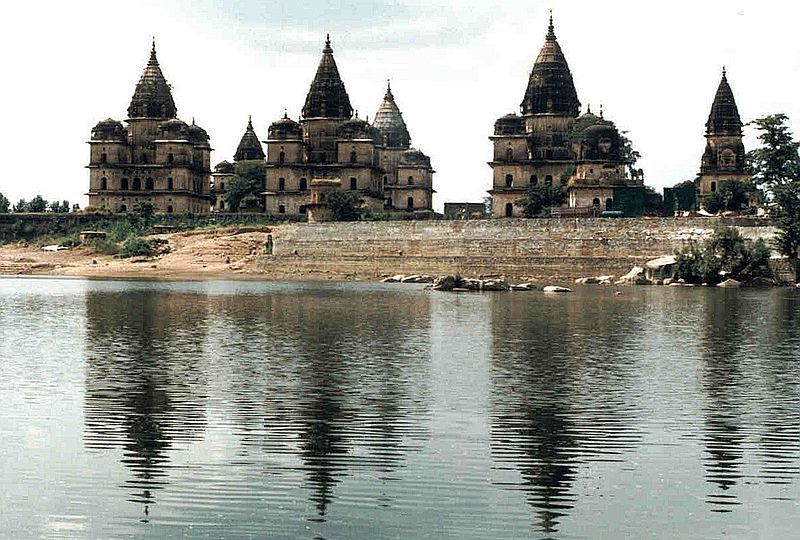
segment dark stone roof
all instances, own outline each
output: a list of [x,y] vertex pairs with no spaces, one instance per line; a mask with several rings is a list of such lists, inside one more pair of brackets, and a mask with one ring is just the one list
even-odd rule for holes
[[311,84],[302,113],[304,118],[351,118],[353,111],[349,97],[342,81],[334,58],[329,35],[314,79]]
[[184,122],[176,118],[173,118],[159,124],[158,127],[158,138],[162,140],[189,140],[189,135],[188,130],[189,126]]
[[188,137],[191,142],[198,146],[207,146],[210,138],[207,132],[201,127],[195,124],[194,120],[193,118],[192,124],[188,126],[187,131]]
[[341,138],[348,139],[369,139],[376,142],[381,142],[383,137],[379,130],[371,125],[366,121],[358,118],[354,118],[344,122],[338,127],[338,134]]
[[732,90],[728,82],[725,69],[723,69],[722,79],[718,88],[706,126],[708,135],[721,135],[742,136],[742,124]]
[[521,106],[523,114],[551,114],[576,117],[580,109],[580,104],[569,67],[555,36],[551,15],[549,29],[545,43],[538,56],[531,72],[525,96]]
[[582,122],[576,122],[576,126],[580,126],[580,132],[574,134],[570,137],[579,144],[578,160],[597,160],[616,163],[621,162],[622,156],[622,143],[620,134],[613,122],[607,121],[588,112],[579,118]]
[[525,133],[525,127],[524,118],[512,113],[497,119],[494,125],[494,134],[499,136],[506,135],[517,135]]
[[258,160],[262,160],[266,157],[258,137],[254,131],[251,118],[249,118],[246,130],[241,139],[234,156],[234,161]]
[[384,146],[392,148],[409,148],[411,143],[411,138],[401,112],[395,101],[390,85],[387,85],[386,93],[373,122],[373,126],[378,129],[382,137],[382,142]]
[[175,117],[177,112],[170,88],[159,66],[156,56],[155,41],[153,45],[148,63],[137,85],[128,110],[128,118],[161,118],[166,119]]
[[430,158],[418,149],[410,148],[402,153],[399,158],[398,163],[399,166],[406,166],[426,168],[431,168]]
[[302,132],[301,127],[299,123],[289,118],[286,113],[284,117],[271,124],[268,131],[269,139],[292,140],[300,140]]
[[216,165],[214,169],[216,173],[229,174],[233,174],[235,171],[235,166],[226,160],[224,160]]
[[92,140],[100,140],[126,142],[126,131],[121,122],[110,118],[108,118],[97,123],[92,130],[91,137]]

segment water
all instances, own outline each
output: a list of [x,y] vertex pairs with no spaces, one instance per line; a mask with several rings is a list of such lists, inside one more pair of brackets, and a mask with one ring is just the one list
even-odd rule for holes
[[0,538],[621,538],[791,538],[800,530],[800,297],[796,290],[723,290],[652,288],[582,288],[572,295],[428,293],[415,286],[351,284],[283,284],[240,282],[172,283],[0,278]]

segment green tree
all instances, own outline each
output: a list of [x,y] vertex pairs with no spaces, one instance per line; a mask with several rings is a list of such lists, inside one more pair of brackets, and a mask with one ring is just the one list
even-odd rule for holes
[[566,200],[567,192],[565,186],[560,185],[551,185],[538,184],[529,186],[525,197],[514,202],[514,204],[523,209],[523,215],[528,218],[539,217],[549,208],[555,206],[561,206]]
[[29,212],[28,208],[28,204],[26,200],[24,199],[20,199],[13,207],[13,212],[16,213],[22,213]]
[[49,206],[49,211],[53,213],[68,213],[70,210],[70,203],[65,200],[61,202],[56,201],[52,201]]
[[334,221],[356,221],[360,219],[361,215],[361,202],[357,193],[347,190],[336,190],[327,194],[325,201],[326,206],[332,211]]
[[663,210],[663,196],[652,187],[646,186],[645,189],[644,203],[646,215],[654,216],[655,215],[661,215]]
[[8,213],[10,210],[10,202],[1,192],[0,194],[0,213]]
[[46,212],[48,208],[48,201],[44,199],[41,195],[36,195],[27,205],[27,211],[33,213],[39,213]]
[[261,200],[261,193],[265,190],[266,165],[263,161],[257,160],[249,160],[236,163],[235,176],[227,184],[224,199],[230,212],[237,212],[243,200],[249,196],[254,196]]
[[739,281],[748,281],[758,277],[768,277],[771,273],[769,266],[770,250],[766,243],[760,239],[754,242],[744,239],[736,228],[729,227],[720,227],[715,230],[711,238],[700,244],[693,242],[677,253],[677,268],[676,277],[684,279],[687,283],[699,283],[716,284],[722,279],[721,271]]
[[707,212],[712,214],[716,214],[725,209],[725,202],[722,194],[718,192],[714,192],[704,197],[703,202],[703,206]]
[[800,153],[800,142],[795,141],[787,125],[788,117],[783,114],[774,114],[751,122],[759,132],[758,139],[762,146],[747,153],[754,181],[763,190],[767,200],[771,203],[771,212],[779,229],[775,244],[776,248],[784,255],[788,257],[796,272],[800,269],[798,265],[798,255],[800,251]]
[[156,206],[152,203],[148,201],[140,201],[133,206],[131,219],[133,223],[132,224],[141,231],[149,229],[154,217],[156,210]]

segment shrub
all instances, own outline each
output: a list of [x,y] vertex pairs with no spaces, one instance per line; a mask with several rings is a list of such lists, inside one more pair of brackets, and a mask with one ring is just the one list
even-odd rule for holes
[[688,283],[699,283],[715,284],[722,280],[722,272],[739,281],[748,281],[757,277],[768,277],[771,273],[769,266],[770,250],[764,241],[760,239],[754,242],[744,239],[736,229],[729,227],[716,228],[713,236],[702,244],[692,242],[677,253],[677,265],[676,278],[683,279]]
[[144,239],[136,237],[131,237],[126,240],[119,251],[119,256],[123,258],[128,258],[138,256],[143,256],[148,257],[154,255],[153,245],[148,241]]

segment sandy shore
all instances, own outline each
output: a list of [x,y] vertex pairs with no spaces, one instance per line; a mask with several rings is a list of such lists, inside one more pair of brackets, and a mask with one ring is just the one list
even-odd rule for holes
[[158,257],[121,259],[101,254],[86,246],[55,252],[45,251],[40,247],[15,244],[0,246],[0,275],[72,276],[76,277],[190,280],[225,279],[299,280],[348,279],[346,275],[324,274],[299,274],[290,268],[282,269],[259,270],[255,262],[257,257],[263,254],[270,229],[265,227],[233,228],[193,231],[151,236],[168,240],[171,252]]

